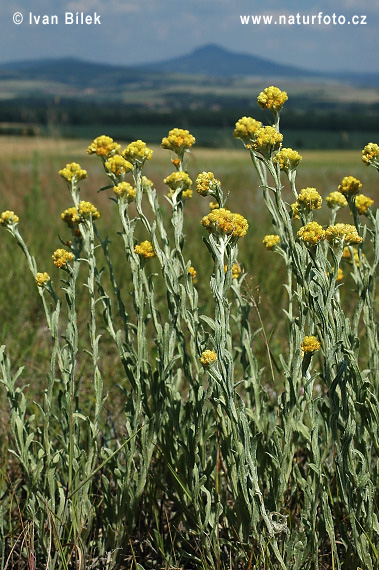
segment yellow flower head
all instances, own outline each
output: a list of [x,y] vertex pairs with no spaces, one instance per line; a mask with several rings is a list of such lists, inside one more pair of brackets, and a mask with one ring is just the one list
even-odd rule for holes
[[295,203],[291,204],[292,214],[292,218],[295,219],[300,219],[300,211],[298,202],[296,201]]
[[321,348],[321,344],[315,336],[311,335],[312,336],[305,336],[301,344],[301,350],[305,353],[313,353]]
[[190,275],[191,276],[193,281],[195,282],[196,280],[197,272],[193,266],[190,266],[188,270],[188,275]]
[[209,204],[209,208],[211,211],[215,209],[218,209],[220,206],[218,202],[210,202]]
[[192,147],[195,142],[195,137],[186,130],[178,128],[173,128],[175,129],[170,130],[168,136],[163,138],[161,144],[161,148],[170,150],[174,152],[179,156]]
[[283,140],[283,135],[277,131],[274,127],[270,126],[266,126],[258,129],[255,134],[255,138],[252,144],[252,148],[267,158],[270,158],[272,152],[279,149],[281,144]]
[[197,176],[196,181],[196,186],[197,192],[203,196],[206,196],[211,193],[212,194],[216,187],[221,183],[217,180],[212,172],[207,172],[203,171]]
[[267,235],[263,238],[262,243],[265,245],[266,249],[271,250],[277,245],[279,245],[280,241],[280,235],[271,234]]
[[[352,263],[352,261],[349,247],[345,246],[343,251],[342,258],[344,260],[346,260]],[[353,247],[353,260],[356,266],[359,267],[359,255],[357,247]],[[362,258],[366,258],[362,251],[361,254]]]
[[52,258],[54,263],[58,268],[62,268],[66,267],[68,261],[72,261],[75,257],[73,253],[61,248],[59,249],[58,249],[53,253]]
[[213,350],[205,350],[201,355],[199,359],[201,363],[204,367],[207,367],[214,363],[217,359],[217,353]]
[[337,224],[330,226],[326,229],[325,236],[327,240],[332,246],[337,245],[343,243],[347,245],[357,244],[362,242],[362,237],[360,237],[355,226],[348,224],[341,223],[337,223]]
[[379,167],[379,145],[374,143],[370,143],[366,145],[362,151],[362,160],[368,167],[371,163],[372,166]]
[[100,218],[100,214],[96,207],[91,203],[87,201],[81,201],[78,205],[78,213],[81,219],[90,219],[92,218],[94,220]]
[[192,180],[186,172],[180,171],[176,171],[164,179],[164,183],[168,185],[171,190],[168,195],[171,198],[176,191],[181,190],[183,199],[188,199],[192,197],[192,192],[191,188],[192,184]]
[[93,142],[88,146],[87,151],[88,154],[95,154],[104,158],[110,158],[110,157],[120,153],[121,145],[113,141],[111,137],[104,135],[102,135],[96,138],[95,138]]
[[73,162],[73,163],[66,164],[65,168],[61,169],[58,173],[69,182],[76,182],[83,179],[87,178],[87,171],[81,168],[81,166],[77,163]]
[[303,210],[310,211],[316,209],[321,209],[322,201],[322,197],[315,188],[309,187],[301,190],[297,199],[298,207]]
[[67,224],[69,228],[75,230],[80,222],[81,218],[77,211],[76,207],[71,207],[67,209],[61,214],[61,219]]
[[308,247],[312,247],[317,245],[321,241],[325,239],[325,232],[320,224],[316,222],[310,222],[301,228],[297,233],[297,237]]
[[134,165],[143,165],[146,160],[150,160],[152,157],[153,151],[147,147],[146,143],[141,140],[138,140],[129,144],[122,153],[122,156],[128,161]]
[[42,272],[37,272],[35,276],[35,280],[38,287],[43,287],[50,281],[50,277],[47,272],[41,273]]
[[226,209],[222,208],[218,208],[213,210],[207,215],[202,218],[201,223],[210,233],[231,235],[235,237],[242,237],[246,235],[248,227],[247,220],[241,215],[237,213],[233,213]]
[[244,116],[236,122],[234,131],[233,135],[235,139],[239,139],[246,143],[251,143],[255,136],[255,132],[262,127],[262,123],[250,117]]
[[124,181],[113,187],[114,192],[119,199],[124,199],[128,202],[132,202],[135,199],[136,195],[136,188],[134,187],[129,183]]
[[[234,263],[232,266],[232,279],[238,279],[241,274],[241,268],[239,264],[238,263]],[[228,265],[225,265],[224,268],[225,273],[226,273],[228,269]]]
[[340,191],[335,191],[330,193],[328,197],[326,198],[327,206],[332,209],[338,209],[348,205],[346,198],[345,197]]
[[105,163],[105,167],[108,172],[113,174],[118,177],[123,176],[127,173],[133,170],[133,165],[128,161],[120,155],[116,155],[110,157]]
[[[341,268],[338,268],[337,273],[336,281],[338,282],[343,280],[344,276],[343,271]],[[334,267],[331,268],[334,270]],[[328,275],[329,277],[329,272]]]
[[362,186],[362,184],[359,180],[352,176],[348,176],[344,177],[341,183],[338,187],[339,191],[346,196],[352,196],[358,193]]
[[153,248],[152,243],[147,240],[146,240],[135,246],[134,251],[137,254],[141,257],[147,259],[153,258],[156,255]]
[[290,148],[283,148],[278,151],[273,160],[274,164],[278,163],[280,170],[286,172],[288,175],[288,172],[296,170],[302,159],[302,156],[296,151]]
[[363,215],[367,214],[368,208],[370,208],[374,203],[374,201],[370,198],[362,194],[360,194],[355,197],[355,205],[358,212],[358,214]]
[[17,225],[19,221],[19,217],[12,211],[3,211],[0,217],[0,225],[3,225],[4,227]]
[[263,109],[268,109],[275,113],[281,110],[284,104],[288,99],[287,93],[274,86],[271,86],[264,89],[264,91],[259,94],[257,100],[258,105]]
[[152,181],[145,176],[142,176],[141,183],[143,191],[145,192],[151,189],[154,185]]

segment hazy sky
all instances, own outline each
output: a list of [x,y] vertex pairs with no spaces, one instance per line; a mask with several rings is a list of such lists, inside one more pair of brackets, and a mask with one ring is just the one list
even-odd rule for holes
[[[49,57],[73,56],[87,60],[127,65],[137,63],[161,60],[189,53],[195,48],[210,43],[215,43],[234,51],[257,55],[278,62],[316,70],[346,70],[379,72],[379,2],[375,0],[269,0],[265,2],[254,0],[62,0],[53,3],[49,0],[12,0],[11,3],[0,2],[0,62]],[[314,24],[296,23],[292,25],[242,24],[240,16],[271,15],[274,22],[281,16],[296,17],[298,13],[301,23],[303,16],[314,16]],[[82,12],[86,15],[99,16],[102,24],[65,24],[65,12]],[[43,15],[57,16],[58,24],[42,25]],[[17,21],[23,16],[23,22],[17,26],[13,21],[14,13]],[[333,24],[333,13],[335,21],[346,21],[345,25]],[[357,24],[348,23],[355,15]],[[320,25],[318,15],[322,11]],[[29,23],[31,12],[33,24]]]

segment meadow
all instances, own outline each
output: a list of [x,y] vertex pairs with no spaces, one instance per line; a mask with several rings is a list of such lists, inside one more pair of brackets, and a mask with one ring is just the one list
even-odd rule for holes
[[[379,254],[378,220],[373,206],[371,217],[358,216],[353,200],[339,212],[325,207],[326,197],[339,188],[345,176],[361,180],[363,193],[377,201],[377,171],[364,165],[357,150],[307,150],[295,171],[298,189],[317,189],[324,202],[321,212],[308,198],[297,220],[291,208],[296,192],[293,171],[273,166],[280,145],[259,146],[253,132],[239,149],[197,148],[188,137],[183,147],[173,135],[162,145],[126,146],[132,172],[120,170],[111,159],[119,155],[112,141],[103,155],[101,145],[93,143],[92,157],[86,151],[92,140],[4,137],[0,139],[1,211],[15,211],[20,222],[6,221],[0,244],[1,268],[0,308],[1,382],[0,558],[3,570],[12,568],[227,569],[379,568],[378,483],[378,375],[375,277]],[[336,213],[338,222],[356,230],[327,242],[322,228],[334,227]],[[317,218],[320,228],[316,243],[307,242],[297,232]],[[59,214],[72,207],[91,212],[65,225]],[[124,179],[137,186],[134,200],[120,193]],[[194,187],[199,173],[211,173],[217,178],[205,177],[203,196]],[[193,182],[193,196],[186,201],[184,197],[187,172]],[[274,233],[281,241],[265,247],[263,238]],[[53,267],[52,252],[65,248],[65,253]],[[209,199],[220,204],[210,217]],[[342,261],[344,244],[349,247],[348,260]],[[360,262],[352,262],[356,243]],[[238,214],[223,214],[223,206]],[[336,271],[341,264],[343,280]]]

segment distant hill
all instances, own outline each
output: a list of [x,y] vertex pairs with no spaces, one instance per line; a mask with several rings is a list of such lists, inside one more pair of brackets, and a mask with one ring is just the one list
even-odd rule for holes
[[219,80],[245,76],[262,78],[312,81],[331,80],[345,82],[361,86],[379,86],[379,74],[338,72],[332,73],[324,73],[281,64],[259,57],[242,53],[232,52],[214,44],[201,47],[186,55],[159,62],[154,62],[142,65],[128,66],[103,64],[88,62],[73,58],[12,62],[0,65],[0,80],[37,81],[59,83],[78,88],[112,90],[129,85],[134,82],[161,82],[168,80],[171,84],[178,80],[174,76],[202,76],[208,79],[214,78]]
[[246,76],[271,77],[312,77],[319,74],[292,66],[283,65],[255,56],[242,53],[232,52],[214,44],[210,44],[194,50],[189,54],[160,62],[150,63],[138,67],[150,71],[160,72],[194,74],[202,74],[217,77]]

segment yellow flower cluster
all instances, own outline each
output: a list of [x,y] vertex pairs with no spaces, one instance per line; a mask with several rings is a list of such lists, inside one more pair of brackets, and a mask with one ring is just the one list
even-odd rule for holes
[[78,215],[79,213],[81,219],[89,219],[92,217],[93,220],[100,218],[100,213],[95,206],[91,203],[87,201],[81,201],[78,205]]
[[[345,246],[343,251],[342,258],[343,259],[352,262],[349,247]],[[353,256],[354,262],[357,267],[359,267],[359,258],[358,249],[355,247],[353,247]],[[365,256],[362,251],[361,254],[362,258],[366,257]]]
[[242,237],[246,235],[248,227],[247,220],[241,215],[237,213],[233,213],[224,208],[213,209],[208,215],[202,217],[201,224],[211,233],[231,235],[235,237]]
[[182,199],[188,199],[192,197],[192,192],[191,188],[192,184],[192,180],[186,172],[180,171],[176,171],[164,179],[164,183],[169,186],[172,192],[169,192],[168,196],[171,198],[174,192],[178,190],[182,190]]
[[355,226],[348,224],[340,223],[336,224],[328,227],[325,232],[325,236],[328,242],[332,245],[338,245],[342,243],[342,242],[347,245],[357,244],[362,242],[362,237],[360,237]]
[[294,171],[302,160],[302,156],[296,151],[290,148],[281,148],[275,156],[273,160],[274,164],[278,163],[280,170],[285,172],[288,174],[289,171]]
[[121,182],[113,188],[114,192],[118,198],[122,199],[126,199],[128,202],[132,202],[135,199],[136,195],[136,188],[131,185],[130,183],[126,182]]
[[263,109],[268,109],[274,112],[280,111],[283,107],[284,103],[288,100],[288,96],[286,92],[279,89],[279,88],[272,86],[266,88],[258,95],[257,100],[258,105]]
[[212,364],[217,360],[217,353],[213,350],[205,350],[201,355],[199,359],[201,363],[204,367],[207,367]]
[[146,143],[141,140],[137,140],[129,144],[122,153],[122,156],[128,161],[135,165],[136,164],[143,165],[146,160],[150,160],[152,157],[153,151],[147,147]]
[[111,137],[104,135],[102,135],[96,138],[95,138],[93,142],[88,146],[87,151],[88,154],[95,154],[104,158],[108,158],[116,154],[119,154],[121,147],[121,145],[113,141]]
[[319,350],[321,348],[321,344],[315,336],[311,335],[309,336],[305,336],[301,344],[301,350],[305,353],[312,353]]
[[88,175],[86,170],[82,169],[78,163],[73,162],[73,163],[66,164],[65,168],[61,169],[58,173],[69,182],[73,181],[76,182],[85,179]]
[[271,250],[277,245],[280,243],[280,236],[275,234],[268,234],[270,235],[266,235],[261,242],[265,245],[266,249]]
[[335,191],[330,193],[328,197],[326,197],[326,202],[328,207],[332,209],[338,209],[348,205],[346,198],[345,197],[340,191]]
[[152,188],[153,186],[153,182],[145,176],[142,176],[142,179],[141,179],[143,191],[146,191]]
[[146,240],[135,246],[134,251],[135,253],[144,258],[147,259],[153,258],[156,255],[153,248],[152,243],[147,240]]
[[371,164],[377,167],[379,167],[379,145],[374,143],[368,143],[364,148],[362,151],[362,161],[368,166]]
[[207,172],[203,171],[197,176],[196,181],[196,188],[198,193],[203,196],[206,196],[213,191],[216,185],[220,184],[219,180],[217,180],[212,172]]
[[211,211],[215,209],[218,209],[220,206],[218,202],[210,202],[209,204],[209,208]]
[[38,287],[43,287],[50,281],[50,277],[47,272],[41,273],[42,272],[37,272],[35,276],[35,280]]
[[110,157],[105,163],[105,167],[107,171],[113,174],[118,177],[124,175],[129,172],[133,170],[133,165],[128,161],[120,155],[116,155]]
[[239,139],[246,143],[250,143],[254,138],[256,131],[262,127],[262,123],[250,117],[244,116],[236,122],[234,131],[233,135],[235,139]]
[[360,194],[355,197],[355,204],[358,214],[363,215],[367,214],[368,208],[372,206],[375,202],[370,198],[362,194]]
[[186,130],[178,128],[175,128],[169,131],[168,137],[164,137],[161,143],[161,147],[172,151],[179,155],[181,155],[192,147],[195,142],[195,137]]
[[255,134],[255,138],[252,144],[252,148],[256,151],[262,154],[264,157],[269,158],[274,150],[278,150],[283,140],[283,135],[277,131],[274,127],[270,126],[266,126],[258,129]]
[[308,247],[312,247],[317,245],[321,241],[325,239],[325,232],[320,224],[316,222],[310,222],[301,228],[297,233],[297,237]]
[[341,183],[338,187],[339,191],[346,196],[352,196],[358,193],[362,186],[362,184],[359,180],[352,176],[348,176],[344,177]]
[[66,267],[68,261],[72,261],[75,257],[73,253],[61,248],[54,251],[54,252],[52,256],[53,261],[55,265],[59,268],[63,268]]
[[[241,274],[241,268],[239,264],[238,263],[234,263],[232,266],[232,279],[238,279]],[[226,273],[228,269],[228,265],[225,265],[224,268],[225,273]]]
[[315,188],[309,187],[301,190],[298,196],[297,200],[298,208],[302,210],[309,211],[317,209],[321,209],[322,201],[322,197]]
[[9,210],[2,212],[1,216],[0,217],[0,225],[3,225],[4,227],[11,226],[15,226],[19,221],[19,217],[13,212],[15,211],[7,211]]
[[[338,268],[337,273],[336,282],[341,281],[344,277],[344,276],[343,272],[341,268]],[[334,270],[334,267],[331,268]],[[329,272],[328,275],[329,277]]]
[[193,266],[190,266],[188,270],[188,275],[190,275],[194,283],[196,282],[196,280],[197,272]]
[[67,209],[61,214],[61,218],[68,226],[68,227],[74,230],[77,227],[81,220],[81,218],[78,213],[76,208],[75,207],[71,207]]

